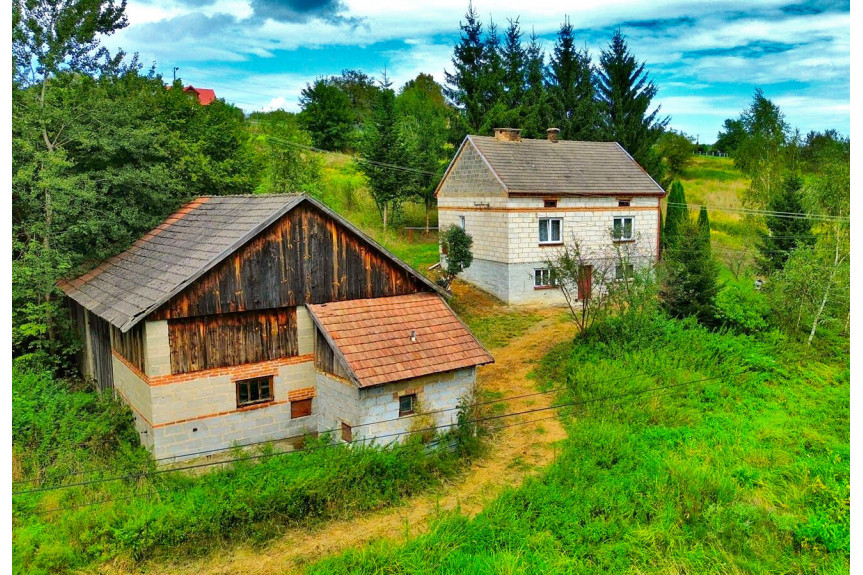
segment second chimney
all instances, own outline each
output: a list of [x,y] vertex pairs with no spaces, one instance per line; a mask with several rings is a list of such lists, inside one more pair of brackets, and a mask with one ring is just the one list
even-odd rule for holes
[[494,135],[495,139],[502,141],[520,142],[521,138],[520,134],[522,129],[512,128],[494,128]]
[[547,131],[547,138],[549,142],[557,143],[560,131],[560,128],[548,128]]

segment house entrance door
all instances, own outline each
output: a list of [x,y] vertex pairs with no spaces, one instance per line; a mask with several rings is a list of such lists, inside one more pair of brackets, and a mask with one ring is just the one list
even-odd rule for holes
[[578,275],[578,299],[583,301],[584,300],[590,299],[592,286],[592,273],[593,265],[583,265],[579,266]]

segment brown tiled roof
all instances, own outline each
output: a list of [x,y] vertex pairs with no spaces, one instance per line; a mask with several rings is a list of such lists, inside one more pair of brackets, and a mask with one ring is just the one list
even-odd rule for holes
[[304,201],[308,201],[377,247],[380,251],[433,289],[437,289],[433,283],[398,259],[321,203],[302,194],[276,194],[272,195],[245,195],[201,197],[185,205],[156,228],[139,239],[127,250],[107,260],[96,268],[73,280],[60,282],[60,286],[68,296],[96,315],[124,331],[129,329],[282,216]]
[[469,135],[462,145],[472,145],[485,159],[508,193],[552,194],[559,195],[607,195],[611,194],[664,196],[665,192],[617,142],[590,142],[561,140],[556,143],[538,139],[525,139],[515,142],[498,140],[493,137]]
[[[492,356],[487,352],[438,294],[416,293],[408,295],[371,299],[352,300],[307,306],[315,322],[360,387],[367,387],[494,362]],[[416,334],[416,342],[411,341],[411,332]]]

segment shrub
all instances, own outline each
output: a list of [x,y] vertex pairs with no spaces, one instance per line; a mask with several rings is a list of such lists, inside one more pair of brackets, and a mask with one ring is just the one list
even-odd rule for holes
[[752,280],[746,279],[726,285],[715,297],[715,311],[717,319],[722,325],[742,333],[752,334],[765,330],[768,326],[767,318],[770,312],[770,307],[765,295],[755,289]]
[[448,290],[453,279],[460,273],[471,265],[473,258],[471,250],[473,241],[471,236],[464,231],[461,227],[455,225],[451,225],[440,235],[440,239],[445,255],[445,265],[441,278],[437,283]]

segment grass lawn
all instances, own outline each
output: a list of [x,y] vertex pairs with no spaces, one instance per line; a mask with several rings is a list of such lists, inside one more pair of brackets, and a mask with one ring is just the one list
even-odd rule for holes
[[399,545],[379,544],[326,560],[312,567],[312,573],[580,573],[584,572],[677,573],[841,573],[849,570],[850,524],[849,366],[847,349],[814,351],[789,343],[776,333],[757,338],[709,332],[692,323],[658,319],[640,334],[608,334],[600,340],[562,344],[545,358],[537,374],[545,385],[568,385],[561,402],[584,401],[716,376],[720,379],[565,410],[563,416],[569,435],[555,464],[536,479],[505,494],[472,521],[457,514],[442,518],[429,533]]

